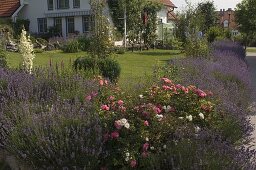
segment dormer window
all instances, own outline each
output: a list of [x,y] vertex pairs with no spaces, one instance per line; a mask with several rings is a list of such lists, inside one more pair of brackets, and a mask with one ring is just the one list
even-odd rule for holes
[[60,9],[68,9],[69,7],[69,0],[57,0],[57,8]]
[[80,8],[80,0],[73,0],[73,8]]

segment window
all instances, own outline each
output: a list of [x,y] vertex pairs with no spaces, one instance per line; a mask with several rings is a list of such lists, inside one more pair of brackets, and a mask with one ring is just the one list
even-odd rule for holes
[[223,23],[224,28],[230,27],[229,26],[229,21],[227,20],[226,19]]
[[90,16],[83,16],[83,32],[89,32],[90,30],[90,24],[91,24],[90,20]]
[[69,7],[69,0],[57,0],[57,8],[60,9],[68,9]]
[[53,10],[54,6],[53,8],[53,2],[54,4],[53,0],[48,0],[48,10]]
[[45,18],[38,18],[38,33],[46,33],[47,31],[47,19]]
[[54,18],[54,25],[56,28],[57,32],[61,35],[62,35],[62,18]]
[[74,33],[75,31],[74,18],[75,17],[67,17],[67,33]]
[[73,8],[80,8],[80,0],[73,0]]

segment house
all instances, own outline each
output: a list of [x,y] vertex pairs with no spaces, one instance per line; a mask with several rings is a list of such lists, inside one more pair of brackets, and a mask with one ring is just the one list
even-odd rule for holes
[[218,17],[218,24],[224,29],[230,30],[233,37],[234,36],[239,34],[237,22],[236,24],[235,19],[235,11],[231,9],[233,8],[228,8],[228,10],[222,9],[219,10],[221,11],[217,11]]
[[[66,37],[73,34],[86,34],[86,35],[90,33],[91,19],[90,15],[91,13],[90,0],[0,0],[0,17],[7,17],[11,18],[14,22],[18,19],[26,19],[30,21],[29,30],[32,34],[44,34],[48,32],[49,28],[53,27],[59,31],[62,37]],[[159,32],[158,30],[159,37],[163,37],[163,29],[173,29],[174,25],[170,19],[170,15],[176,7],[170,0],[159,0],[165,5],[157,14],[159,22]],[[111,19],[108,8],[107,6],[105,10],[105,15],[109,18],[112,25]]]
[[174,12],[174,9],[177,8],[170,0],[160,0],[163,5],[162,9],[157,13],[158,21],[157,36],[158,34],[157,40],[164,41],[164,39],[167,39],[173,36],[173,32],[175,27],[175,23],[177,19],[177,18]]

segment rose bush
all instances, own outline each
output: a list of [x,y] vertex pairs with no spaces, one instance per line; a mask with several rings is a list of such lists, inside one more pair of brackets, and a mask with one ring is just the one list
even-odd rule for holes
[[100,88],[96,97],[95,92],[92,92],[86,96],[86,99],[97,105],[102,125],[104,142],[102,156],[101,165],[110,169],[129,167],[146,168],[145,162],[151,154],[157,154],[165,149],[167,143],[178,128],[182,126],[193,130],[195,135],[201,128],[209,128],[211,124],[219,115],[215,112],[214,105],[211,100],[212,93],[209,91],[204,91],[192,86],[185,87],[179,84],[175,84],[170,80],[166,78],[162,78],[161,81],[148,89],[142,94],[137,95],[136,97],[124,94],[121,90],[111,85],[106,81],[101,79],[99,81]]

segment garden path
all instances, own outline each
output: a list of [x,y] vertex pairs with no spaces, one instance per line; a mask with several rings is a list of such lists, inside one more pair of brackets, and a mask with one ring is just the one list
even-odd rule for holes
[[[251,72],[252,79],[254,88],[256,88],[256,53],[254,52],[248,52],[246,58],[250,68]],[[255,129],[254,130],[252,134],[252,138],[254,138],[253,142],[252,143],[254,149],[256,149],[256,112],[254,116],[253,114],[250,118],[251,118],[251,122],[254,126]],[[254,96],[255,97],[256,99],[256,96]]]

